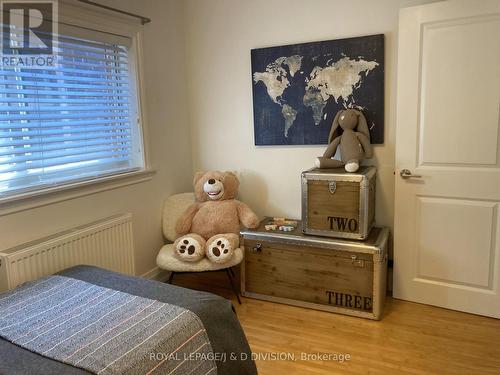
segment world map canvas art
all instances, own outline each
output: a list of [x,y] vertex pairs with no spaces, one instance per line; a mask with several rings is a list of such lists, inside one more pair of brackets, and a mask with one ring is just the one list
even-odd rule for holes
[[251,50],[255,139],[255,145],[289,145],[326,144],[333,119],[338,110],[348,108],[354,108],[362,111],[368,121],[372,144],[383,143],[384,131],[384,34],[368,36],[256,49]]

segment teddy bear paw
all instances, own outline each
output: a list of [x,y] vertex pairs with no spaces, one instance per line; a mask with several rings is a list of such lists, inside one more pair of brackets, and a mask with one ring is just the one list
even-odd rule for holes
[[178,240],[175,246],[176,255],[181,259],[185,261],[192,261],[190,262],[196,261],[204,257],[204,252],[202,246],[199,241],[192,237],[185,237]]
[[220,237],[215,239],[207,245],[207,256],[212,262],[217,263],[224,263],[228,261],[232,257],[234,250],[231,245],[231,244],[225,237]]

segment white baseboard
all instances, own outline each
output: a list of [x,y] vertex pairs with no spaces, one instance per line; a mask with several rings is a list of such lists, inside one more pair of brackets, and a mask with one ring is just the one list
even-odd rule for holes
[[156,267],[141,275],[140,277],[144,278],[163,282],[167,280],[170,274],[170,272],[163,270],[158,267]]

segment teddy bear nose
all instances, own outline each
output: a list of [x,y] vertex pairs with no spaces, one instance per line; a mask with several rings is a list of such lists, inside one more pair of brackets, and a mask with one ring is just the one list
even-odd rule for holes
[[209,179],[208,182],[210,184],[215,184],[215,179]]

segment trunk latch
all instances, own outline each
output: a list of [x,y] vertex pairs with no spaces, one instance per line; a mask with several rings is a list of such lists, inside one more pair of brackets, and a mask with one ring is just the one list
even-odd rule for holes
[[336,181],[329,181],[329,192],[332,194],[334,194],[336,190]]
[[364,267],[364,260],[360,259],[358,259],[356,255],[351,255],[351,257],[352,265],[356,267]]

